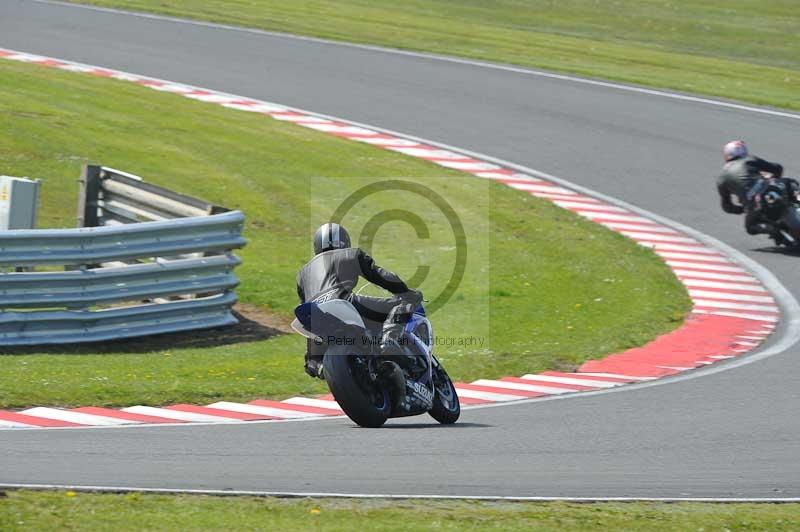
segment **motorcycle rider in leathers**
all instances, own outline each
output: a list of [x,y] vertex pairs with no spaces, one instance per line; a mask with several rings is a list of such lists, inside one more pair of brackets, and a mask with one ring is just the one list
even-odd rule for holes
[[[397,275],[376,265],[373,259],[361,249],[352,247],[350,237],[346,230],[337,223],[326,223],[317,229],[314,238],[314,256],[297,274],[297,293],[302,304],[311,301],[319,303],[334,299],[344,299],[350,301],[366,322],[382,324],[380,343],[381,352],[384,356],[398,351],[398,337],[416,308],[422,301],[422,293],[411,289]],[[324,379],[322,362],[327,346],[324,341],[308,339],[304,370],[311,376]],[[385,298],[359,295],[352,293],[360,277],[393,293],[395,297]]]
[[[763,173],[771,174],[775,178],[782,179],[783,167],[779,164],[770,162],[749,154],[746,144],[740,140],[735,140],[727,143],[723,149],[725,164],[721,173],[717,180],[717,186],[721,201],[721,207],[727,214],[745,214],[745,227],[747,232],[752,235],[759,234],[768,234],[780,242],[783,238],[776,227],[771,221],[764,217],[755,200],[756,195],[759,190],[759,185],[764,179]],[[784,178],[787,184],[787,189],[793,194],[797,194],[800,186],[796,180]]]

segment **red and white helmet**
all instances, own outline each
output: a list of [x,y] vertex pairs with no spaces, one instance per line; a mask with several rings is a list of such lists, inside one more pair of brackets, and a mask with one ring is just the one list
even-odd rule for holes
[[746,157],[748,156],[748,149],[744,141],[740,140],[735,140],[727,143],[723,149],[724,160],[727,162],[736,159]]

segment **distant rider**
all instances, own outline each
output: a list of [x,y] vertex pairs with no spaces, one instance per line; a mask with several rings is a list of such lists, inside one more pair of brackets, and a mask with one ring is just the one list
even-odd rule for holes
[[[349,233],[337,223],[326,223],[317,229],[314,238],[314,256],[297,274],[297,292],[301,302],[315,301],[319,303],[334,299],[349,300],[366,320],[383,324],[380,341],[381,352],[387,354],[396,349],[399,336],[415,309],[422,302],[422,293],[409,288],[397,275],[376,265],[373,259],[361,249],[352,247]],[[308,340],[305,362],[305,370],[312,377],[324,378],[322,370],[322,361],[327,345]],[[360,277],[393,293],[395,297],[385,298],[357,295],[352,292]]]
[[[740,140],[734,140],[726,144],[723,149],[725,164],[721,174],[717,180],[717,186],[721,201],[722,208],[726,213],[735,214],[745,213],[745,227],[747,232],[752,235],[759,234],[767,234],[780,239],[776,226],[763,216],[754,200],[759,188],[759,184],[764,178],[762,171],[776,178],[782,178],[783,168],[780,164],[770,162],[749,154],[746,144]],[[797,181],[791,180],[795,185]]]

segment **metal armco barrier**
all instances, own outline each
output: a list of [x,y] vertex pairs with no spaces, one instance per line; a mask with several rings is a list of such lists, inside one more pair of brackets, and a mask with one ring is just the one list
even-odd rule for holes
[[161,187],[144,182],[140,177],[111,168],[91,165],[85,165],[80,181],[81,189],[78,216],[80,227],[126,224],[149,221],[159,221],[177,218],[213,215],[229,211],[229,209]]
[[143,258],[166,257],[192,253],[221,252],[242,247],[246,243],[240,232],[245,218],[241,212],[236,211],[223,214],[147,223],[90,228],[45,230],[25,230],[0,232],[0,265],[19,266],[33,266],[47,264],[80,265]]
[[[246,244],[242,234],[244,214],[145,183],[135,176],[103,167],[87,166],[82,174],[78,229],[0,231],[0,330],[0,346],[79,343],[115,339],[228,325],[238,322],[230,310],[236,301],[235,288],[239,282],[233,271],[241,262],[231,251]],[[53,266],[63,266],[64,270],[54,271]]]

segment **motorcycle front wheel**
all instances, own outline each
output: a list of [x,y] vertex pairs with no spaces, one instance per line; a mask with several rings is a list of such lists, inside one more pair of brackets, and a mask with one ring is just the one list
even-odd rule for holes
[[435,390],[433,405],[429,413],[435,420],[442,424],[453,424],[460,418],[460,402],[454,386],[451,380],[441,364],[437,364],[433,369],[433,378]]
[[391,404],[388,392],[380,387],[378,383],[370,379],[368,369],[358,355],[351,353],[347,346],[331,346],[326,353],[323,362],[325,379],[332,394],[346,415],[353,421],[360,426],[368,428],[376,428],[382,426],[389,417],[391,410]]

